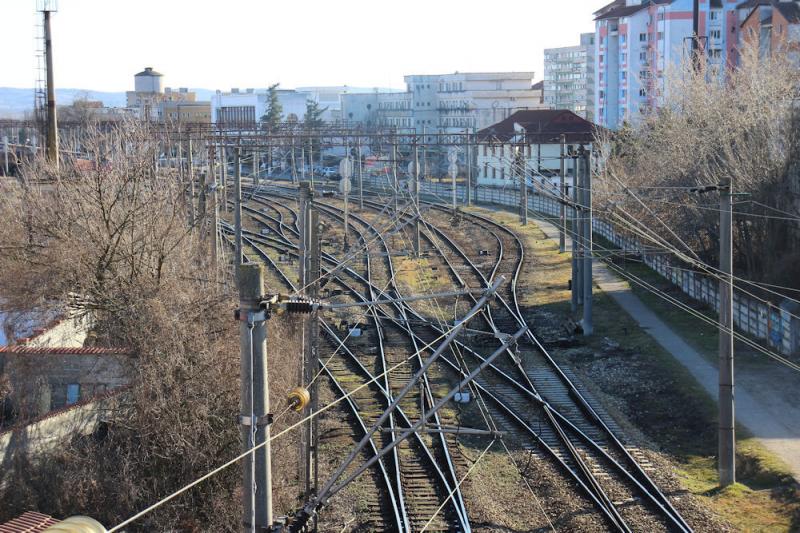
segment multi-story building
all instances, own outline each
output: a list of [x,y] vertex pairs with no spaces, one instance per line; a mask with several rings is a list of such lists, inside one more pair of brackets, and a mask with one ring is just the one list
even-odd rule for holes
[[533,84],[534,72],[502,72],[498,73],[459,73],[439,75],[412,75],[404,77],[408,89],[404,92],[394,93],[377,92],[343,95],[343,120],[380,125],[388,125],[440,133],[458,133],[468,129],[479,129],[504,119],[519,110],[538,109],[545,107],[542,97],[542,86]]
[[209,102],[197,101],[195,93],[185,88],[174,90],[168,87],[163,87],[163,74],[154,71],[152,67],[147,67],[141,72],[137,73],[134,77],[134,91],[127,91],[126,96],[128,109],[140,118],[159,122],[172,121],[195,122],[209,122],[211,114]]
[[544,54],[544,90],[543,95],[545,105],[553,109],[567,109],[591,121],[594,117],[594,69],[595,33],[585,33],[580,35],[580,44],[575,46],[545,49]]
[[[633,123],[660,105],[664,94],[664,76],[670,65],[676,65],[691,58],[693,27],[693,0],[615,0],[596,12],[595,53],[595,99],[596,123],[609,128],[617,128],[626,122]],[[698,23],[702,54],[709,67],[723,73],[725,68],[736,64],[739,30],[742,14],[750,11],[752,1],[742,2],[738,0],[701,0]]]

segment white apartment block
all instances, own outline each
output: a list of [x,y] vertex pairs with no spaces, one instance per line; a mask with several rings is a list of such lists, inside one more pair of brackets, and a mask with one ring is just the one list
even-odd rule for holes
[[579,45],[575,46],[545,49],[544,54],[544,90],[543,95],[545,105],[553,109],[567,109],[590,121],[594,119],[594,65],[595,33],[585,33],[580,35]]
[[[661,105],[665,89],[664,76],[670,65],[677,65],[690,58],[693,20],[692,0],[615,0],[596,12],[595,53],[595,95],[596,123],[615,130],[625,122],[634,123]],[[700,0],[699,33],[704,61],[722,76],[726,68],[736,64],[738,40],[743,13],[749,13],[757,0]]]
[[496,73],[458,73],[438,75],[412,75],[404,77],[407,87],[406,92],[394,93],[379,92],[343,95],[343,120],[402,128],[441,133],[460,133],[468,129],[473,130],[480,129],[504,119],[517,111],[543,108],[541,84],[534,86],[533,82],[534,72],[500,72]]

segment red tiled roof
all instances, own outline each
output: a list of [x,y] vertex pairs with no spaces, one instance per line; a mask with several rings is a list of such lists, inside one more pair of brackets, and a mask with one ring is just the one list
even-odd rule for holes
[[106,355],[131,354],[130,350],[125,348],[103,347],[39,347],[23,345],[15,345],[11,346],[0,346],[0,353],[30,354],[33,355]]
[[61,522],[47,515],[36,512],[25,512],[24,514],[12,520],[0,525],[0,533],[34,533],[43,531],[49,527]]

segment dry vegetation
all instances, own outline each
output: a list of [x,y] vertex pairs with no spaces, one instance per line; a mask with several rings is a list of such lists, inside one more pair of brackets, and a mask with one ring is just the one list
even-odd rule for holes
[[[80,302],[80,312],[92,313],[98,344],[129,347],[131,387],[124,405],[111,415],[107,433],[62,443],[57,452],[41,457],[16,456],[0,475],[0,522],[31,508],[58,516],[87,513],[112,526],[240,452],[237,416],[239,409],[239,361],[238,326],[231,315],[238,302],[229,273],[210,264],[205,230],[208,220],[198,215],[191,220],[187,184],[177,172],[163,171],[156,177],[152,165],[159,146],[139,128],[130,124],[110,132],[89,134],[82,146],[94,162],[90,170],[77,171],[67,160],[58,171],[38,160],[19,183],[5,183],[0,195],[0,294],[9,329],[21,328],[30,318],[65,309],[65,302]],[[143,519],[133,529],[144,531],[224,531],[238,529],[240,470],[232,467]],[[272,320],[270,353],[271,379],[276,385],[275,411],[282,409],[284,388],[296,382],[297,371],[290,345],[295,327],[280,320]],[[296,481],[296,452],[289,436],[273,448],[278,463],[275,486],[291,488]],[[285,512],[295,501],[278,501],[275,510]]]
[[[737,215],[734,228],[736,270],[747,277],[795,285],[799,282],[790,269],[786,254],[777,254],[775,250],[786,250],[793,223],[779,217],[799,217],[800,204],[788,201],[797,178],[800,141],[798,126],[797,89],[800,84],[800,71],[777,51],[770,58],[758,57],[758,50],[747,48],[742,51],[740,67],[721,76],[707,69],[694,70],[689,63],[670,69],[666,75],[665,104],[661,110],[635,126],[626,126],[606,145],[607,173],[594,185],[600,205],[616,204],[675,245],[679,244],[654,217],[660,217],[707,262],[716,264],[718,245],[719,196],[715,194],[690,194],[685,187],[715,185],[731,179],[734,191],[749,194],[738,200],[735,211],[751,215]],[[646,208],[622,192],[622,184],[631,188],[646,204]],[[783,210],[785,214],[763,207],[759,203]]]

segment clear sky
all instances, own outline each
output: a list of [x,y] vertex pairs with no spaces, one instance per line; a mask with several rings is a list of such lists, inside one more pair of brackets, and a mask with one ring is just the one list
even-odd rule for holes
[[[211,0],[58,0],[59,11],[53,15],[55,78],[57,87],[113,91],[132,90],[133,75],[147,65],[164,74],[165,86],[216,89],[263,87],[276,82],[287,88],[311,85],[346,85],[362,87],[404,87],[402,75],[474,71],[535,71],[537,81],[542,77],[544,48],[577,45],[579,33],[594,30],[592,13],[610,0]],[[0,0],[0,48],[3,52],[0,86],[32,87],[35,81],[34,28],[36,23],[35,0]]]

